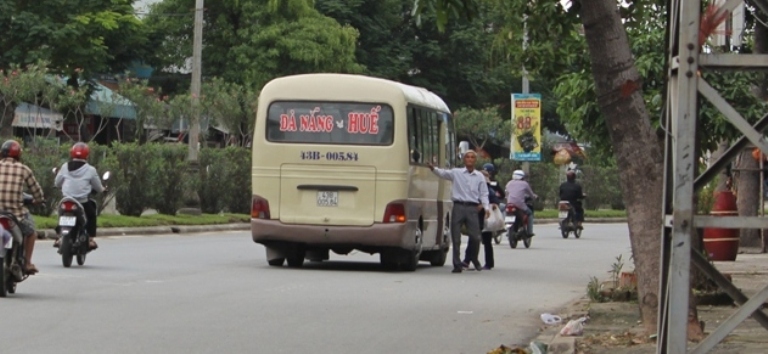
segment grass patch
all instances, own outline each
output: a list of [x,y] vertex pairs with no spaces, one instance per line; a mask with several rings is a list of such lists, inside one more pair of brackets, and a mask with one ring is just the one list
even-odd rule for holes
[[[626,210],[621,210],[601,209],[599,210],[585,210],[585,219],[587,222],[589,218],[622,218],[626,217]],[[534,216],[536,218],[541,218],[545,219],[552,218],[558,218],[558,210],[554,209],[546,209],[539,211],[535,211]]]
[[[180,215],[174,216],[157,214],[147,215],[137,217],[118,215],[105,214],[98,217],[98,227],[102,228],[119,227],[141,227],[154,226],[177,225],[207,225],[246,222],[250,221],[250,215],[244,214],[217,214],[189,215]],[[35,221],[38,229],[54,229],[57,225],[57,216],[46,217],[40,216],[34,216]]]

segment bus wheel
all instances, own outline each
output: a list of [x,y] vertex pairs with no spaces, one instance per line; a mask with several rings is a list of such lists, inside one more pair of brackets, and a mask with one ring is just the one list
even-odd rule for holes
[[382,250],[380,253],[380,262],[383,268],[387,270],[397,270],[398,263],[394,253],[388,250]]
[[419,262],[419,252],[414,250],[413,251],[409,250],[403,250],[399,253],[401,253],[401,259],[400,266],[402,270],[411,272],[416,270],[417,266]]
[[299,245],[296,245],[295,249],[289,253],[289,257],[287,257],[287,262],[289,267],[298,268],[303,266],[305,260],[306,252],[303,246]]
[[429,261],[432,266],[440,267],[444,266],[447,259],[447,255],[450,249],[449,236],[446,234],[444,234],[442,243],[445,247],[433,252]]
[[285,258],[276,258],[278,259],[274,259],[268,260],[268,264],[271,266],[277,267],[281,267],[285,261]]

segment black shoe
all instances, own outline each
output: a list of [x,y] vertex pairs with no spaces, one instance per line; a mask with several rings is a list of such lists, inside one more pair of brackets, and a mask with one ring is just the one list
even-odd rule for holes
[[476,263],[475,265],[474,263],[474,269],[479,272],[480,271],[482,270],[482,265],[481,267],[480,263]]
[[462,269],[460,268],[454,268],[452,271],[452,273],[462,273]]

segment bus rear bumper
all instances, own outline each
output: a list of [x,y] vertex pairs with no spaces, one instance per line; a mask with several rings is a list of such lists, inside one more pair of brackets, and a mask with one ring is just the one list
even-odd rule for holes
[[366,247],[391,247],[414,248],[416,223],[394,223],[390,224],[376,223],[370,226],[338,226],[286,224],[276,220],[252,219],[251,224],[252,238],[255,243],[268,244],[272,242],[283,242],[300,243],[312,246],[351,246],[356,248],[361,246]]

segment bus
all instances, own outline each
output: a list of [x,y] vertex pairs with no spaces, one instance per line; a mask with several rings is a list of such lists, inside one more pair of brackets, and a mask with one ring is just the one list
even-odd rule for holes
[[426,89],[383,79],[359,75],[318,73],[281,77],[268,82],[260,92],[252,146],[252,196],[251,227],[253,241],[265,246],[268,265],[276,266],[302,267],[305,261],[321,262],[329,259],[330,251],[344,256],[355,250],[380,255],[380,263],[387,268],[414,271],[420,261],[427,261],[433,266],[444,266],[450,243],[451,182],[439,178],[430,171],[427,164],[449,168],[457,163],[457,148],[451,112],[442,99]]

